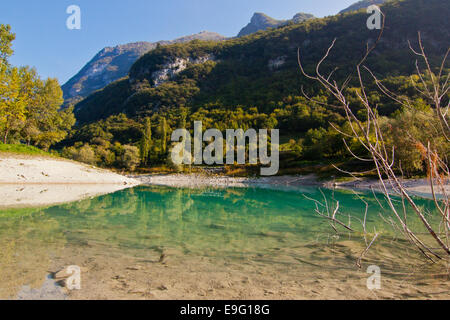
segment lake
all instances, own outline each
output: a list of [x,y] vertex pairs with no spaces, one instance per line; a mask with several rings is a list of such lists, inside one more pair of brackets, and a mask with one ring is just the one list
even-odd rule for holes
[[[0,209],[0,299],[30,298],[71,299],[384,299],[394,298],[450,299],[449,261],[432,264],[426,262],[388,222],[391,214],[380,206],[372,193],[358,191],[359,197],[350,191],[335,191],[312,188],[273,189],[267,188],[181,189],[152,186],[141,186],[88,200],[44,208]],[[48,275],[68,265],[76,265],[81,267],[81,289],[67,292],[56,286]],[[338,226],[336,234],[329,221],[316,214],[314,199],[324,202],[324,196],[331,208],[334,199],[340,203],[339,219],[352,227],[355,233]],[[369,266],[379,266],[381,290],[368,290],[367,283]],[[362,261],[360,269],[355,263],[377,231],[380,235]],[[428,241],[424,229],[411,213],[410,224]],[[361,198],[369,204],[366,226],[368,233],[365,238],[361,229],[366,207]],[[420,200],[419,205],[432,208],[430,200]],[[382,196],[377,199],[383,204]]]

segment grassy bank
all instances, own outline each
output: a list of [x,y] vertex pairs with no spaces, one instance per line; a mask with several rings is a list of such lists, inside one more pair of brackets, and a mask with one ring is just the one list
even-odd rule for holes
[[57,155],[55,154],[44,151],[35,147],[21,144],[0,144],[0,153],[16,154],[34,156],[40,156],[57,157]]

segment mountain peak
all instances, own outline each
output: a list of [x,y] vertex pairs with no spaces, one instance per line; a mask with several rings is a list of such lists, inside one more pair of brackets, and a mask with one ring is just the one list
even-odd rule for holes
[[265,14],[260,12],[255,12],[257,13],[254,13],[249,24],[245,27],[239,32],[238,37],[240,37],[248,35],[256,32],[260,30],[267,30],[265,29],[276,27],[285,22],[286,21],[282,21],[274,19]]
[[251,19],[251,23],[253,24],[262,26],[270,24],[278,24],[280,21],[270,17],[269,16],[265,14],[260,12],[255,12]]
[[361,9],[367,8],[372,5],[380,5],[390,0],[362,0],[353,4],[347,8],[339,12],[340,14],[353,11],[357,11]]
[[294,16],[291,21],[293,21],[295,23],[300,23],[307,20],[315,18],[316,17],[312,14],[301,12],[300,12],[295,15]]
[[282,26],[287,24],[290,22],[299,23],[315,17],[311,14],[303,13],[299,13],[294,16],[292,20],[278,20],[271,17],[265,14],[260,12],[255,12],[252,17],[250,23],[239,32],[238,37],[245,36],[256,32],[262,30],[266,30],[269,28],[274,28]]

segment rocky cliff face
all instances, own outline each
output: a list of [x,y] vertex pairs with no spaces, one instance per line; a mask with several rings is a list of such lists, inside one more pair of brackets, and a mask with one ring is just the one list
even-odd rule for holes
[[170,61],[163,65],[161,69],[152,73],[151,78],[155,87],[157,87],[163,83],[171,79],[181,72],[187,69],[188,65],[201,64],[207,61],[214,61],[215,57],[212,55],[207,55],[197,58],[176,58]]
[[140,42],[104,48],[87,64],[81,69],[79,73],[62,86],[65,102],[65,106],[76,103],[94,92],[127,75],[132,65],[144,54],[156,48],[158,44],[163,45],[188,42],[194,40],[207,40],[218,41],[226,39],[219,34],[205,31],[200,33],[180,38],[170,41],[160,41],[155,43],[145,42]]
[[263,13],[255,13],[251,19],[250,23],[239,32],[238,37],[245,36],[256,32],[262,30],[266,30],[269,28],[274,28],[282,26],[287,24],[291,22],[294,23],[299,23],[315,17],[311,14],[303,13],[299,13],[294,16],[292,20],[277,20],[270,17]]

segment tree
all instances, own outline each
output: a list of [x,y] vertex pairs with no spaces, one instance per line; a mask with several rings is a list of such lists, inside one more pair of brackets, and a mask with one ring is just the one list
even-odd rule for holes
[[128,145],[124,145],[120,147],[120,151],[118,153],[116,157],[117,163],[119,167],[127,169],[131,171],[134,171],[139,164],[140,162],[140,156],[139,158],[140,153],[138,148],[133,146]]
[[[29,144],[33,144],[47,150],[51,145],[64,139],[69,131],[75,123],[72,108],[60,110],[63,100],[63,94],[57,79],[49,79],[42,81],[35,70],[28,67],[11,67],[8,62],[8,58],[13,52],[11,48],[12,42],[16,36],[10,32],[10,26],[0,25],[0,131],[2,143],[7,143],[11,141],[25,141]],[[18,139],[8,139],[13,132]]]
[[8,58],[14,53],[11,47],[15,36],[11,31],[11,29],[9,25],[0,24],[0,129],[2,133],[2,140],[5,144],[10,129],[8,129],[11,120],[10,115],[13,105],[12,101],[17,94],[19,86],[17,74],[17,70],[12,71],[9,67]]
[[[355,154],[352,150],[348,148],[353,157],[361,161],[374,164],[371,171],[377,174],[381,188],[390,210],[395,217],[398,223],[397,227],[417,250],[432,262],[442,259],[441,253],[450,257],[450,198],[445,187],[450,175],[450,170],[448,166],[448,148],[444,148],[444,153],[431,143],[437,138],[431,136],[412,133],[407,134],[421,152],[423,159],[427,166],[429,184],[433,199],[435,212],[439,215],[439,222],[434,222],[429,210],[418,205],[402,178],[402,167],[398,170],[394,167],[397,154],[395,145],[390,149],[381,127],[381,120],[376,108],[370,100],[367,92],[362,73],[363,67],[380,91],[394,102],[405,108],[415,111],[412,115],[417,115],[419,110],[414,110],[415,103],[409,99],[389,90],[375,75],[368,67],[363,65],[381,38],[384,26],[376,42],[371,46],[367,46],[367,52],[361,61],[356,67],[359,83],[357,98],[366,111],[366,118],[363,122],[354,112],[354,108],[344,92],[347,83],[339,84],[333,74],[321,74],[320,67],[327,59],[335,45],[336,38],[332,43],[326,53],[317,65],[313,75],[308,74],[304,69],[300,55],[300,49],[298,56],[299,64],[302,74],[309,79],[317,82],[333,96],[345,113],[347,122],[351,129],[350,135],[339,131],[347,139],[356,139],[361,146],[367,151],[368,157]],[[419,31],[418,36],[418,50],[409,45],[411,50],[423,63],[425,67],[421,68],[416,60],[416,68],[418,83],[414,84],[416,91],[432,105],[434,121],[440,125],[433,128],[442,142],[450,143],[450,123],[448,113],[449,104],[448,99],[450,73],[445,68],[450,49],[448,48],[438,68],[433,68],[425,51]],[[435,248],[427,242],[423,235],[413,230],[407,211],[408,205],[421,222],[434,242]],[[401,208],[395,205],[392,194],[397,195],[402,203]],[[442,198],[437,198],[436,191],[442,192]],[[354,176],[359,173],[346,172]],[[372,242],[377,239],[377,233]],[[360,267],[360,258],[358,262]]]
[[162,137],[161,138],[161,150],[162,154],[166,154],[167,150],[167,122],[165,117],[162,117],[161,120],[161,125],[160,123],[161,129],[160,127]]
[[65,148],[63,151],[63,155],[64,157],[72,159],[76,161],[82,162],[93,165],[95,164],[97,159],[96,158],[95,152],[91,146],[87,144],[86,144],[77,149],[74,145],[73,147]]
[[12,43],[15,39],[15,34],[12,33],[10,25],[8,25],[0,24],[0,64],[6,64],[8,63],[8,59],[13,53],[12,47]]
[[21,128],[26,118],[26,107],[28,104],[30,96],[26,89],[28,79],[27,70],[24,68],[11,68],[6,74],[4,79],[7,89],[2,94],[0,102],[0,131],[2,135],[2,141],[6,144],[8,140],[8,136],[11,131]]
[[142,133],[142,138],[140,142],[140,146],[139,150],[140,155],[141,163],[145,165],[148,164],[150,153],[152,141],[151,121],[150,117],[146,117],[144,121],[144,129]]
[[187,129],[186,126],[188,113],[188,109],[183,107],[184,108],[180,108],[179,115],[179,128],[182,129]]
[[39,78],[35,83],[35,94],[32,98],[27,111],[27,124],[23,133],[24,136],[28,142],[47,150],[51,145],[64,139],[67,135],[67,133],[75,123],[75,118],[73,115],[73,106],[62,110],[60,108],[63,102],[63,93],[56,78],[54,79],[50,78],[43,82]]
[[388,119],[383,119],[380,123],[381,129],[385,136],[385,141],[389,149],[395,148],[396,155],[395,160],[397,168],[401,168],[404,174],[409,177],[418,173],[426,173],[427,161],[423,156],[421,147],[419,142],[429,142],[432,149],[437,151],[441,155],[450,155],[450,142],[446,140],[440,132],[439,127],[439,119],[435,116],[435,112],[432,110],[421,111],[420,109],[412,109],[404,108],[403,112],[398,112],[394,118]]

